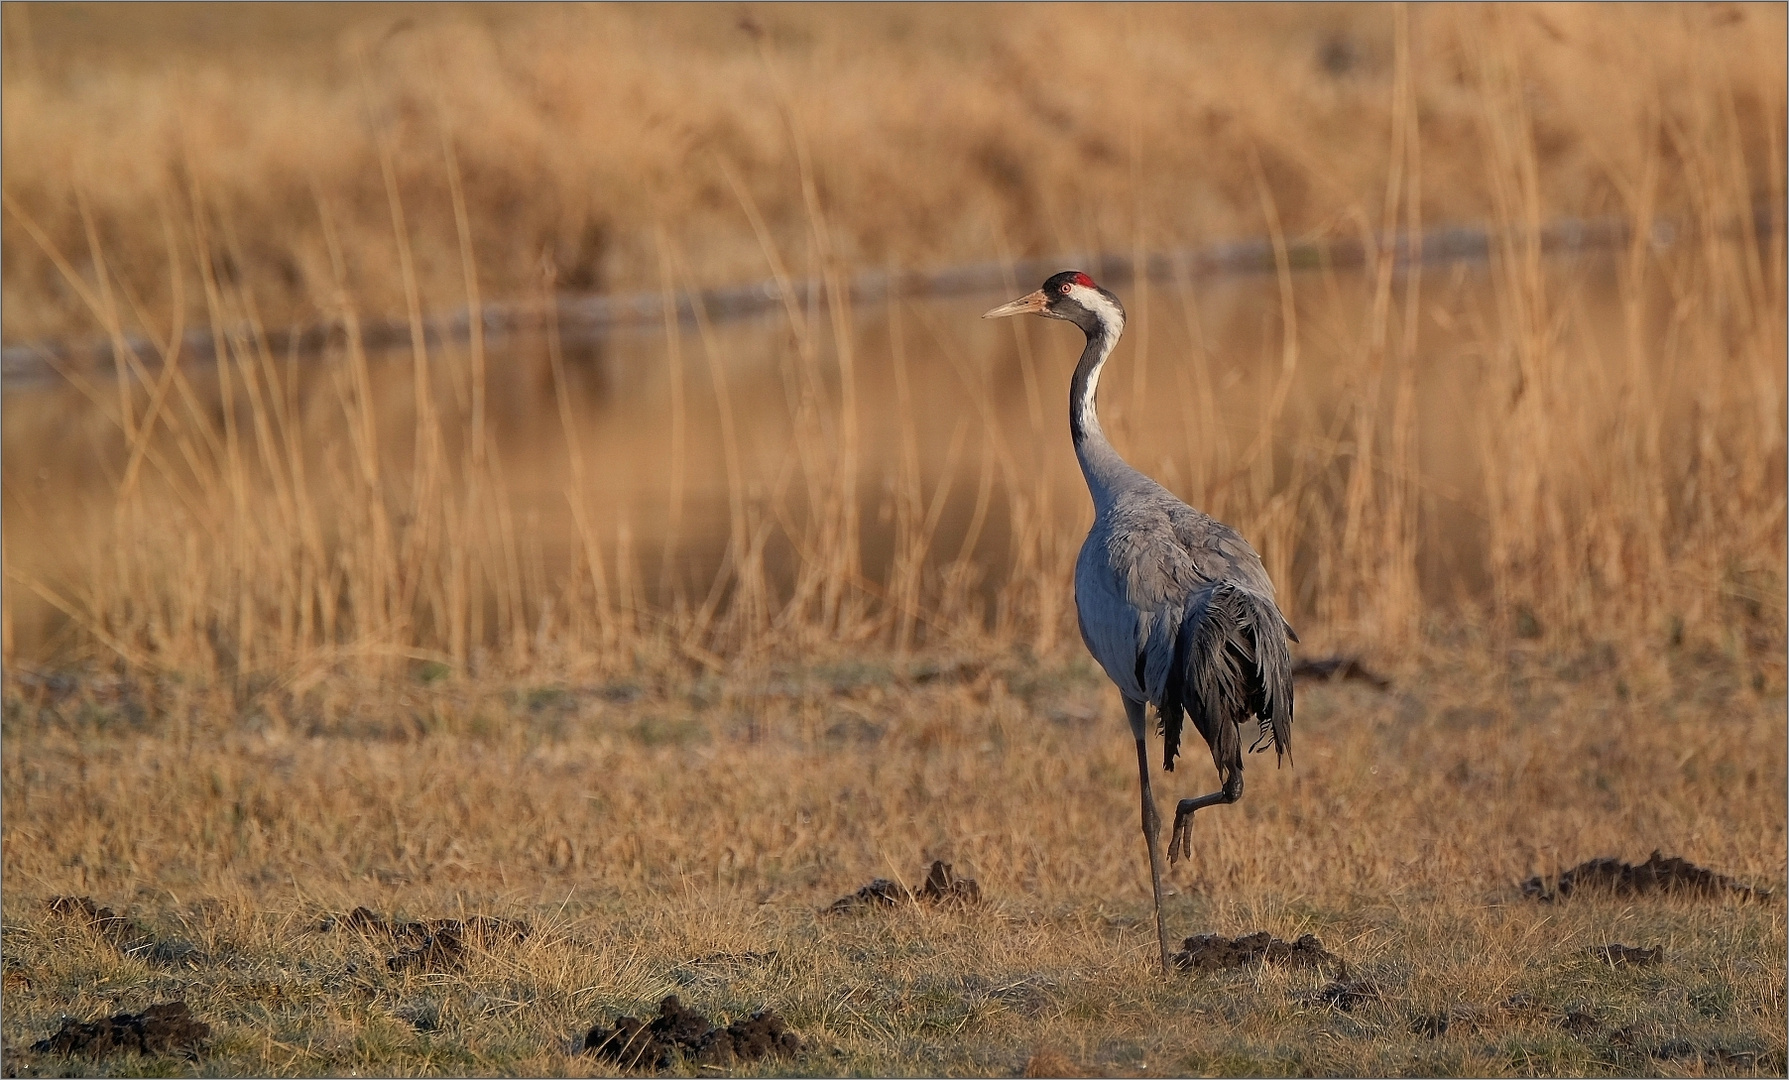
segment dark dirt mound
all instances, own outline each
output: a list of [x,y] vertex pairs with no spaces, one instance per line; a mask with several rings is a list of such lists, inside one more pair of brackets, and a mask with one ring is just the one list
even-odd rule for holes
[[363,936],[384,938],[398,945],[398,951],[388,958],[387,967],[394,972],[409,970],[431,973],[447,973],[457,970],[464,962],[470,949],[522,942],[531,932],[531,927],[524,921],[478,916],[464,920],[452,919],[400,922],[387,921],[363,905],[344,916],[326,918],[318,929],[327,932],[340,928],[360,932]]
[[1541,1019],[1550,1015],[1549,1008],[1531,995],[1524,992],[1519,992],[1506,998],[1496,1005],[1496,1010],[1505,1017],[1521,1020]]
[[56,896],[45,904],[51,913],[81,922],[125,955],[148,960],[153,963],[175,965],[200,962],[206,958],[201,950],[191,942],[177,939],[159,939],[145,930],[136,922],[96,903],[91,897]]
[[[1575,1008],[1558,1008],[1548,1005],[1525,993],[1517,993],[1490,1007],[1482,1008],[1466,1005],[1456,1005],[1446,1010],[1415,1016],[1410,1026],[1413,1033],[1430,1038],[1438,1038],[1450,1032],[1473,1033],[1496,1028],[1506,1023],[1546,1023],[1579,1038],[1594,1036],[1604,1031],[1602,1023],[1590,1012]],[[1352,1004],[1339,1001],[1337,1008],[1350,1009]],[[1319,993],[1331,993],[1335,984]]]
[[1377,984],[1367,979],[1353,980],[1338,980],[1327,984],[1308,997],[1309,1001],[1342,1011],[1351,1012],[1358,1006],[1379,1000],[1383,993]]
[[1604,890],[1619,896],[1636,895],[1659,891],[1707,897],[1733,893],[1749,899],[1762,899],[1771,895],[1765,890],[1756,890],[1723,875],[1695,865],[1679,857],[1664,857],[1656,849],[1646,862],[1637,866],[1611,858],[1591,859],[1558,875],[1556,885],[1549,891],[1545,878],[1537,875],[1523,882],[1521,887],[1524,895],[1542,902],[1554,902],[1581,890]]
[[1554,1020],[1555,1026],[1575,1036],[1583,1037],[1599,1034],[1602,1030],[1602,1024],[1595,1016],[1583,1010],[1569,1009]]
[[100,906],[90,897],[55,896],[47,902],[46,907],[51,913],[75,919],[84,923],[100,935],[116,943],[132,940],[139,936],[139,929],[132,920],[118,915],[110,908]]
[[1616,943],[1605,944],[1585,949],[1586,954],[1613,967],[1626,966],[1641,966],[1655,964],[1663,960],[1664,952],[1662,947],[1645,948]]
[[1306,934],[1290,944],[1263,931],[1229,940],[1217,935],[1199,935],[1185,939],[1182,950],[1171,957],[1180,969],[1216,969],[1258,966],[1265,962],[1288,967],[1327,970],[1339,976],[1346,976],[1347,967],[1341,959],[1326,951],[1314,935]]
[[980,902],[981,894],[978,883],[974,880],[955,875],[950,864],[935,860],[931,865],[919,895],[922,900],[938,904],[972,905]]
[[825,909],[829,913],[848,912],[870,907],[891,907],[914,900],[912,894],[897,882],[884,878],[877,878],[854,892],[836,900]]
[[123,1052],[135,1052],[143,1054],[181,1053],[195,1057],[212,1032],[208,1025],[191,1017],[187,1004],[178,1000],[151,1006],[138,1014],[121,1013],[89,1023],[67,1019],[55,1034],[34,1044],[31,1049],[38,1052],[97,1057]]
[[858,890],[835,901],[824,910],[829,913],[849,912],[871,907],[890,907],[920,899],[928,903],[964,906],[979,903],[982,895],[976,880],[957,876],[950,865],[936,859],[928,870],[925,881],[916,895],[898,883],[884,878],[875,879]]
[[1450,1030],[1459,1033],[1475,1033],[1483,1029],[1480,1011],[1467,1006],[1455,1006],[1447,1009],[1414,1017],[1409,1028],[1414,1034],[1433,1039],[1446,1035]]
[[1780,1075],[1783,1071],[1783,1054],[1767,1050],[1741,1049],[1716,1045],[1702,1047],[1682,1038],[1660,1044],[1649,1051],[1649,1056],[1657,1060],[1676,1062],[1695,1062],[1705,1069],[1729,1071],[1737,1070],[1756,1071],[1766,1075]]
[[1345,656],[1336,656],[1331,658],[1300,660],[1293,665],[1292,675],[1294,679],[1337,680],[1357,680],[1366,682],[1382,691],[1391,688],[1390,680],[1366,668],[1357,657]]
[[1603,1024],[1590,1012],[1574,1007],[1560,1007],[1549,1005],[1527,993],[1519,992],[1506,998],[1495,1006],[1494,1013],[1498,1018],[1519,1023],[1544,1022],[1580,1038],[1596,1035],[1603,1031]]
[[1549,1005],[1526,993],[1516,993],[1491,1006],[1481,1008],[1467,1005],[1456,1005],[1447,1010],[1415,1017],[1410,1025],[1413,1033],[1435,1039],[1451,1031],[1473,1033],[1497,1028],[1507,1024],[1547,1024],[1582,1039],[1602,1034],[1605,1026],[1594,1014],[1584,1009]]
[[674,1067],[680,1057],[704,1067],[726,1067],[738,1062],[756,1061],[766,1057],[791,1057],[803,1050],[801,1041],[774,1012],[763,1011],[723,1028],[716,1028],[708,1018],[685,1008],[675,994],[661,1000],[658,1017],[647,1023],[630,1016],[620,1016],[612,1027],[593,1026],[584,1039],[583,1052],[593,1052],[631,1070],[663,1071]]

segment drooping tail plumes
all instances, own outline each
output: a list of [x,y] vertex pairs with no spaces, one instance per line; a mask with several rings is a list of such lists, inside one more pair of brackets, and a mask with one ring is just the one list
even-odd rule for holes
[[1242,769],[1241,726],[1253,716],[1258,723],[1258,737],[1252,749],[1263,749],[1270,740],[1279,757],[1290,755],[1290,730],[1293,717],[1292,665],[1284,620],[1272,602],[1228,582],[1216,582],[1191,595],[1175,640],[1173,657],[1157,712],[1164,741],[1164,768],[1173,771],[1185,712],[1191,714],[1194,724],[1210,746],[1221,781],[1228,787],[1231,777]]

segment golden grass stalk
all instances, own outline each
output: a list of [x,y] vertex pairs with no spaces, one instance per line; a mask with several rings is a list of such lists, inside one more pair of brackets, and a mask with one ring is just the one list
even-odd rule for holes
[[[304,203],[325,275],[312,300],[337,326],[325,362],[308,369],[268,348],[268,281],[250,269],[272,241],[205,163],[202,130],[186,142],[185,180],[158,195],[163,294],[137,282],[112,193],[85,193],[76,208],[87,267],[74,265],[55,206],[27,182],[5,192],[9,254],[44,260],[112,343],[111,387],[69,368],[94,417],[77,426],[97,467],[64,507],[34,504],[31,417],[8,412],[6,558],[9,659],[104,657],[230,683],[239,692],[405,662],[470,674],[565,667],[606,673],[666,662],[714,665],[864,645],[1074,649],[1068,582],[1086,511],[1056,420],[1064,345],[1027,326],[997,352],[929,305],[892,299],[883,312],[855,310],[845,285],[866,221],[839,153],[816,134],[834,115],[800,90],[810,76],[768,47],[752,61],[779,101],[778,154],[795,202],[766,187],[756,158],[725,153],[699,166],[781,291],[779,340],[767,348],[693,310],[709,380],[685,386],[679,317],[670,311],[654,363],[665,375],[664,410],[615,435],[593,420],[592,381],[548,317],[542,340],[487,341],[476,316],[464,345],[425,340],[425,312],[485,296],[491,205],[464,165],[482,153],[453,88],[432,82],[431,174],[415,172],[410,137],[388,107],[405,76],[368,60],[360,91],[385,219],[377,235],[363,228],[352,185],[314,178]],[[1747,100],[1781,118],[1781,88],[1720,75],[1694,51],[1636,94],[1683,90],[1633,113],[1637,158],[1609,155],[1602,170],[1631,227],[1631,243],[1608,264],[1544,253],[1540,229],[1561,206],[1546,164],[1552,123],[1528,101],[1533,78],[1572,83],[1526,54],[1531,28],[1517,14],[1418,20],[1392,16],[1387,77],[1375,85],[1374,186],[1314,226],[1278,141],[1259,128],[1236,157],[1249,220],[1274,241],[1268,306],[1250,311],[1261,356],[1234,356],[1237,285],[1193,279],[1128,287],[1137,331],[1118,360],[1132,375],[1107,391],[1120,441],[1141,466],[1253,539],[1312,641],[1397,650],[1439,619],[1572,649],[1611,639],[1641,657],[1652,642],[1692,633],[1751,655],[1782,636],[1784,271],[1781,232],[1750,228],[1762,183],[1780,220],[1781,170],[1759,162]],[[1486,272],[1411,263],[1413,247],[1374,249],[1362,275],[1294,264],[1292,239],[1340,228],[1416,234],[1464,160],[1475,164],[1498,237]],[[682,230],[659,225],[648,261],[666,298],[714,274]],[[1471,154],[1431,114],[1442,46],[1470,87]],[[1142,204],[1156,167],[1146,116],[1132,134],[1130,247],[1162,211]],[[399,295],[411,352],[401,368],[367,342],[362,311]],[[220,361],[202,376],[178,354],[188,303],[202,303]],[[491,364],[543,352],[551,402]],[[611,476],[669,446],[647,494],[631,495]],[[134,322],[161,354],[154,368],[127,347]],[[1053,187],[1027,200],[1042,218],[1061,217]],[[1172,350],[1174,379],[1150,379],[1150,366]]]

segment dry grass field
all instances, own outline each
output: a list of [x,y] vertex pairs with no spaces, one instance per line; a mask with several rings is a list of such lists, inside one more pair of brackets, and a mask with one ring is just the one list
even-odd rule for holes
[[[759,1074],[1784,1074],[1786,932],[1784,14],[1780,6],[1015,7],[4,6],[0,338],[104,342],[98,363],[62,362],[56,387],[3,389],[4,712],[0,722],[0,1069],[9,1074],[613,1074],[616,1062],[575,1050],[591,1026],[653,1013],[666,993],[723,1023],[771,1008],[805,1043],[799,1056],[727,1066]],[[1120,286],[1132,320],[1100,394],[1118,448],[1181,496],[1237,526],[1261,550],[1308,657],[1352,656],[1388,681],[1301,681],[1293,767],[1255,766],[1243,802],[1204,814],[1166,911],[1174,935],[1315,934],[1347,971],[1273,964],[1157,974],[1133,760],[1117,699],[1076,638],[1069,578],[1090,513],[1059,410],[1077,340],[1057,326],[979,324],[976,313],[1017,293],[853,305],[842,283],[854,272],[1093,251],[1158,253],[1259,235],[1278,251],[1273,271],[1245,281],[1181,275]],[[818,282],[809,300],[743,323],[707,317],[574,342],[557,327],[375,348],[362,327],[560,295],[685,289],[769,278]],[[212,1031],[202,1052],[84,1057],[31,1048],[60,1027],[177,999]],[[1521,883],[1606,855],[1641,864],[1656,848],[1760,889],[1530,896]],[[825,909],[877,877],[917,887],[934,859],[979,882],[980,903]],[[1372,237],[1461,222],[1492,230],[1488,259],[1409,267]],[[1599,251],[1543,252],[1543,224],[1613,217],[1628,239]],[[267,332],[300,321],[332,327],[320,356],[279,354]],[[1209,789],[1203,755],[1189,753],[1171,795]],[[183,356],[173,342],[208,327],[221,361]],[[1302,254],[1365,239],[1361,267]],[[1619,963],[1590,951],[1612,943],[1661,951]]]
[[[712,1016],[775,1008],[810,1045],[804,1057],[755,1070],[826,1074],[1780,1074],[1784,1066],[1783,760],[1781,698],[1758,694],[1716,657],[1676,656],[1672,683],[1642,686],[1593,665],[1563,669],[1519,648],[1470,668],[1444,654],[1401,666],[1389,694],[1352,683],[1303,687],[1296,769],[1257,769],[1242,803],[1200,819],[1196,857],[1175,873],[1167,915],[1176,933],[1315,935],[1380,995],[1343,1012],[1317,998],[1335,974],[1264,967],[1162,978],[1155,972],[1148,880],[1135,827],[1135,767],[1111,691],[1086,662],[1028,665],[1000,655],[909,667],[850,660],[712,679],[539,685],[500,692],[417,687],[370,697],[336,690],[225,713],[203,697],[126,682],[14,689],[6,718],[6,1044],[10,1068],[56,1073],[63,1059],[23,1052],[65,1013],[86,1019],[182,997],[217,1033],[202,1062],[112,1060],[105,1069],[262,1073],[582,1073],[613,1068],[566,1050],[590,1026],[651,1009],[668,992]],[[1607,852],[1638,863],[1657,845],[1779,891],[1773,899],[1582,895],[1549,905],[1522,896],[1517,882]],[[522,944],[495,943],[457,964],[392,970],[393,942],[318,926],[363,904],[387,918],[520,917],[534,927]],[[933,857],[980,882],[980,906],[821,913],[830,902],[878,876],[917,882]],[[126,946],[44,906],[53,895],[88,895],[134,921]],[[1609,942],[1665,950],[1656,965],[1613,968],[1585,952]]]

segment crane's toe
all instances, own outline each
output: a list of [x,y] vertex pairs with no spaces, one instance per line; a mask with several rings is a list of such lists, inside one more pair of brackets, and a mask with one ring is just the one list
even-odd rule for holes
[[1192,816],[1191,809],[1184,806],[1178,807],[1168,850],[1170,864],[1178,863],[1181,858],[1190,856],[1190,847]]

